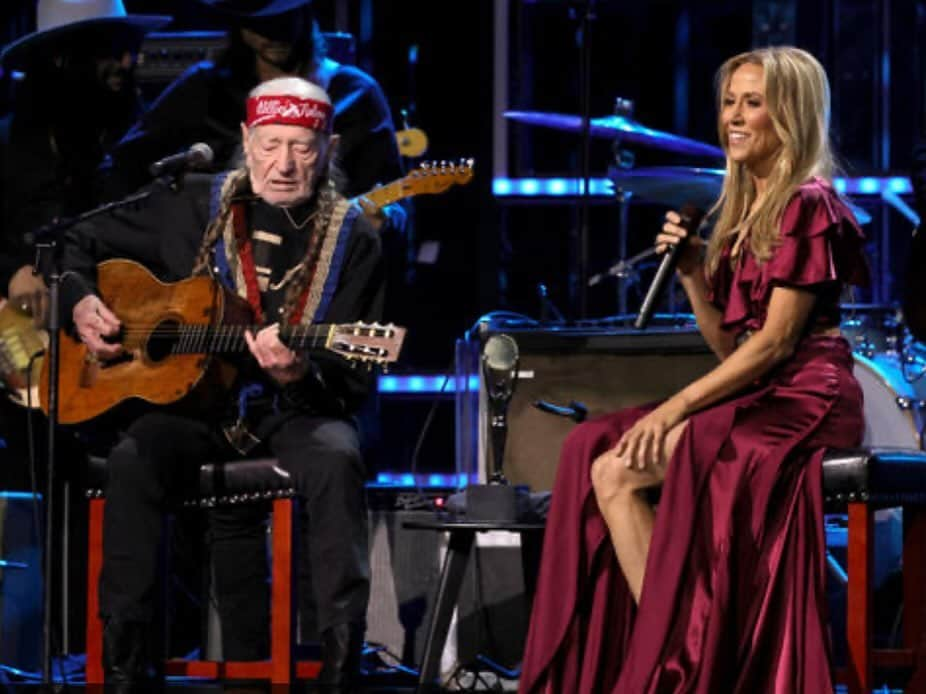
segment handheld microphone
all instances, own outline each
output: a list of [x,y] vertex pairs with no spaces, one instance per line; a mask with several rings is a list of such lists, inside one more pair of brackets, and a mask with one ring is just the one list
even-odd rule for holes
[[644,329],[650,321],[657,301],[668,283],[677,264],[679,255],[687,244],[689,238],[699,227],[704,216],[705,212],[689,203],[684,205],[679,212],[681,219],[680,225],[689,233],[676,244],[668,247],[663,256],[662,260],[650,285],[634,324],[635,329]]
[[157,177],[179,173],[187,169],[205,167],[213,161],[214,154],[212,148],[204,142],[197,142],[184,151],[164,157],[150,165],[149,172],[151,176]]

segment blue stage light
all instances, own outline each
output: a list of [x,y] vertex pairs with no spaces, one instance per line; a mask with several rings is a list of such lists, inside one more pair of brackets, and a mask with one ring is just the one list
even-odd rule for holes
[[[417,374],[413,375],[382,375],[377,378],[377,389],[379,393],[388,394],[451,394],[456,393],[459,380],[452,376],[448,378],[441,374],[434,375]],[[470,392],[477,392],[479,388],[479,377],[475,375],[470,375],[465,382],[466,386]]]
[[[496,197],[531,197],[540,196],[551,197],[574,196],[581,194],[582,179],[554,177],[550,178],[518,178],[496,177],[493,181],[493,192]],[[841,194],[879,194],[883,189],[899,194],[907,194],[913,191],[909,178],[903,177],[870,177],[842,178],[834,178],[834,186]],[[589,183],[589,195],[595,197],[608,197],[614,194],[612,181],[607,178],[590,178]]]
[[567,181],[564,179],[559,178],[548,181],[547,188],[548,194],[556,196],[565,194],[567,190]]

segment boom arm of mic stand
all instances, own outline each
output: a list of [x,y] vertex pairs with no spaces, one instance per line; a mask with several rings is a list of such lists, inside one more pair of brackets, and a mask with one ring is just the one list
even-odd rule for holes
[[54,239],[61,233],[81,222],[94,217],[122,207],[134,204],[146,199],[151,195],[151,191],[145,191],[135,193],[117,201],[113,201],[84,212],[74,217],[64,217],[46,224],[32,232],[28,232],[25,236],[25,241],[30,244],[35,244],[50,238]]
[[656,248],[649,248],[634,256],[626,260],[620,260],[605,271],[592,276],[588,281],[588,286],[594,286],[610,276],[621,278],[625,278],[629,275],[631,270],[640,262],[657,254]]

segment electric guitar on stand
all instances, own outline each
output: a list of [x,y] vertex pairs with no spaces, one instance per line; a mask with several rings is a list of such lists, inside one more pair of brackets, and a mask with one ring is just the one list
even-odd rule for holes
[[425,162],[402,178],[372,189],[362,196],[364,208],[371,204],[379,208],[406,198],[422,194],[436,194],[444,192],[454,185],[465,185],[473,179],[474,159],[461,159],[456,163],[442,161]]
[[42,296],[29,296],[13,297],[7,301],[0,303],[0,377],[8,390],[12,401],[21,405],[35,407],[39,406],[38,386],[42,363],[41,355],[48,344],[48,333],[36,325],[37,321],[36,316],[41,316],[42,304],[47,300]]

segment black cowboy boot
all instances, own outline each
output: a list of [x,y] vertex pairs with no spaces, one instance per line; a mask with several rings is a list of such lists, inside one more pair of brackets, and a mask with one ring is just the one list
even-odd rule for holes
[[150,626],[143,622],[122,621],[110,618],[105,622],[103,636],[103,663],[106,694],[126,694],[143,693],[159,691],[159,683],[150,666],[147,639]]
[[320,674],[308,691],[320,694],[354,694],[359,684],[361,659],[364,640],[364,625],[357,623],[343,623],[326,629],[321,635],[322,667]]

